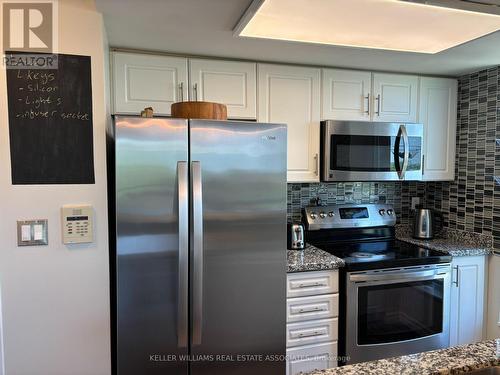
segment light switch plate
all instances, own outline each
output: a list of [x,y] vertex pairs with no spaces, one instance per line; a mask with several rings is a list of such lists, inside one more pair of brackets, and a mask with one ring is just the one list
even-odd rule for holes
[[37,220],[27,220],[17,221],[17,228],[18,246],[33,246],[48,245],[48,219],[39,219]]

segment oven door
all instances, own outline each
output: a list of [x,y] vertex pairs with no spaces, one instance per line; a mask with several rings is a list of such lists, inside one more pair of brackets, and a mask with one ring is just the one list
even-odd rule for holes
[[321,130],[321,155],[322,177],[323,181],[372,181],[395,180],[422,180],[422,155],[423,125],[417,124],[381,123],[341,121],[323,121]]
[[347,363],[354,363],[414,353],[447,347],[449,343],[449,303],[451,265],[446,264],[401,268],[347,273],[346,340],[345,354],[349,358]]

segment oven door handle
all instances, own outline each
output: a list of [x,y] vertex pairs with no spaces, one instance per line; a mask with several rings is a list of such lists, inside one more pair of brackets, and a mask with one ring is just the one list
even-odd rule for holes
[[353,274],[349,275],[349,280],[353,282],[383,281],[390,280],[406,280],[413,279],[430,278],[434,277],[439,274],[443,274],[443,270],[426,270],[424,271],[408,272],[404,272],[373,274]]

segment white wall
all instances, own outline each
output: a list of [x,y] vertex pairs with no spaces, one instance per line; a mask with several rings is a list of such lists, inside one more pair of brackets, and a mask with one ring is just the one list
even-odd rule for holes
[[[91,0],[59,0],[59,52],[92,56],[94,149],[96,184],[92,185],[61,185],[11,186],[8,122],[5,72],[0,71],[0,282],[2,295],[5,365],[7,375],[97,375],[110,373],[109,294],[105,151],[106,97],[105,89],[105,42],[102,19]],[[73,203],[89,203],[95,207],[95,243],[69,247],[62,244],[60,226],[60,206]],[[48,218],[49,222],[49,245],[37,247],[16,247],[16,219]]]
[[486,335],[488,339],[500,338],[500,262],[500,254],[496,255],[491,255],[489,261],[489,269],[488,292],[487,315]]

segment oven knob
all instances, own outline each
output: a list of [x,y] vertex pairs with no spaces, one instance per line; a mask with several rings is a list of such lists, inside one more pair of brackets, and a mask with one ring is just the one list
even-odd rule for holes
[[380,209],[379,212],[380,215],[384,216],[386,212],[385,209]]
[[394,211],[392,209],[388,209],[387,212],[387,214],[391,216],[392,214],[393,216]]
[[320,212],[319,217],[320,215],[320,218],[324,219],[326,216],[325,212]]
[[310,215],[310,218],[314,220],[317,218],[316,212],[315,214],[313,211]]
[[334,215],[334,213],[335,212],[332,211],[328,212],[328,216],[331,217],[335,216]]

